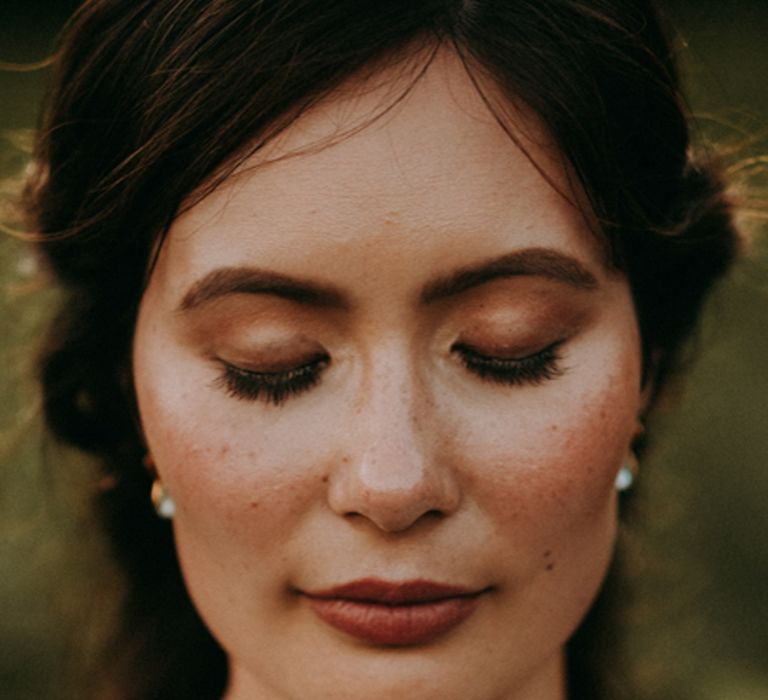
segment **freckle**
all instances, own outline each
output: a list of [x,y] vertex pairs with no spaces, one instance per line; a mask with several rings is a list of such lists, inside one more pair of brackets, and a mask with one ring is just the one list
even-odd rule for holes
[[259,502],[257,501],[251,501],[249,505],[250,509],[254,509],[258,508],[259,504]]
[[546,550],[544,553],[544,557],[547,558],[551,556],[552,555],[552,551],[550,550]]
[[552,571],[554,568],[554,564],[550,562],[551,563],[547,564],[546,569],[548,571]]
[[328,483],[329,481],[329,476],[327,475],[323,475],[321,479],[322,483]]

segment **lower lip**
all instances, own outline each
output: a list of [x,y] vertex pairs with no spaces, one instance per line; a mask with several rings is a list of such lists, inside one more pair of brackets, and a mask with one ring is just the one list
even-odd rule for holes
[[322,621],[343,632],[368,644],[392,646],[402,646],[428,643],[445,634],[469,618],[479,605],[479,596],[448,598],[431,602],[393,605],[346,599],[309,598],[310,606]]

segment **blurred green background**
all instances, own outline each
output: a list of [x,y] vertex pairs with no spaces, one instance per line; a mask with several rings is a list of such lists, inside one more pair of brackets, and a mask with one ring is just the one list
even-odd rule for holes
[[[696,348],[696,358],[680,400],[659,413],[652,426],[656,440],[642,471],[644,529],[636,537],[637,600],[628,618],[632,654],[651,699],[768,700],[768,459],[768,249],[764,225],[751,254],[711,298]],[[116,582],[104,563],[103,544],[87,518],[88,465],[44,440],[39,427],[37,402],[30,379],[35,340],[55,293],[36,287],[34,261],[13,237],[0,235],[0,358],[2,371],[0,422],[0,696],[11,700],[72,697],[62,679],[94,647],[100,625],[109,625]],[[768,153],[768,2],[669,0],[665,4],[678,35],[689,99],[703,136],[718,139],[731,165]],[[58,30],[78,2],[4,0],[0,5],[0,63],[31,64],[46,58]],[[8,178],[24,165],[23,147],[32,131],[48,71],[0,71],[0,178]]]

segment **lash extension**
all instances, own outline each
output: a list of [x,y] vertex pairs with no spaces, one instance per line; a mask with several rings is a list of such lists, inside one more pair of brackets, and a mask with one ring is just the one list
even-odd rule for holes
[[462,363],[467,369],[482,379],[491,382],[504,385],[518,386],[523,385],[539,385],[546,381],[557,378],[565,372],[559,365],[561,358],[558,351],[563,341],[558,341],[531,355],[520,358],[505,358],[488,356],[478,352],[465,344],[456,344],[451,350],[459,355]]
[[283,404],[286,400],[309,390],[319,382],[323,371],[330,361],[328,356],[324,355],[302,365],[284,371],[274,372],[260,372],[246,369],[224,362],[224,370],[215,383],[224,388],[230,396],[241,400],[254,401],[260,400],[276,406]]

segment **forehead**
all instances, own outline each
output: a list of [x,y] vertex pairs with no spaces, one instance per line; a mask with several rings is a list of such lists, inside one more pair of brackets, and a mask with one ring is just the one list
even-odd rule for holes
[[500,237],[508,236],[510,247],[553,245],[578,257],[600,257],[599,244],[585,223],[582,211],[571,203],[581,195],[574,190],[548,134],[531,114],[503,102],[492,86],[486,86],[488,99],[503,105],[514,140],[498,122],[455,53],[441,49],[418,77],[414,74],[425,65],[414,62],[408,71],[402,65],[381,69],[369,77],[352,80],[293,123],[282,135],[247,160],[222,186],[175,221],[161,258],[171,256],[180,270],[205,272],[206,267],[264,261],[305,268],[320,248],[340,253],[353,245],[363,251],[380,253],[392,243],[403,258],[428,248],[438,256],[443,245],[451,257],[462,245],[481,258],[499,253]]

